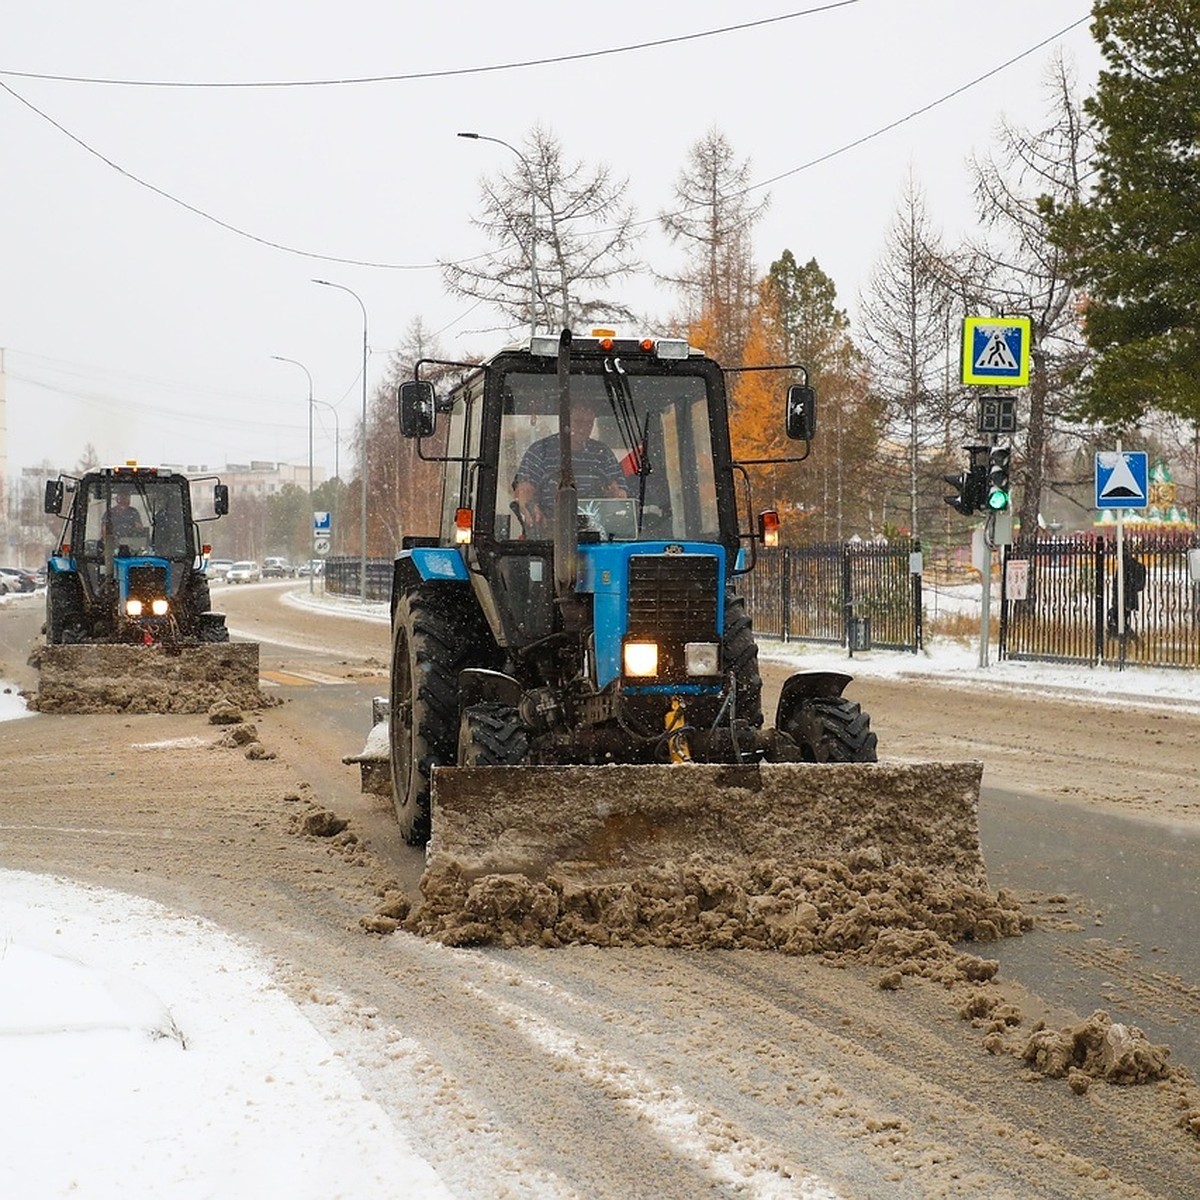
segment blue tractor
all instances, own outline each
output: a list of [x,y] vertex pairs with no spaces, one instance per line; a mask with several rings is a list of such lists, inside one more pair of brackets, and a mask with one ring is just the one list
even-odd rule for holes
[[198,519],[192,512],[191,480],[181,473],[132,464],[90,470],[79,477],[63,475],[46,483],[44,511],[65,519],[60,539],[48,562],[46,634],[47,644],[112,643],[160,644],[172,647],[190,644],[228,642],[224,615],[211,612],[210,589],[204,568],[209,548],[201,542],[198,520],[213,520],[228,513],[229,489],[213,475],[211,513]]
[[[378,723],[359,761],[365,782],[387,780],[405,838],[420,845],[430,837],[431,812],[487,805],[502,767],[572,768],[624,764],[661,768],[685,764],[862,763],[876,760],[876,738],[861,707],[841,694],[851,677],[834,671],[797,674],[784,686],[773,725],[765,725],[757,649],[740,583],[779,531],[774,511],[752,516],[749,473],[731,454],[725,369],[683,340],[618,338],[603,330],[578,339],[566,331],[503,350],[482,365],[421,361],[398,395],[401,432],[443,473],[441,528],[435,535],[406,537],[394,564],[390,698],[376,703]],[[766,369],[779,384],[781,425],[804,453],[775,462],[802,462],[815,430],[815,396],[804,367],[788,364]],[[435,393],[430,369],[457,369],[460,381],[444,396]],[[688,787],[687,775],[674,772],[671,787]]]

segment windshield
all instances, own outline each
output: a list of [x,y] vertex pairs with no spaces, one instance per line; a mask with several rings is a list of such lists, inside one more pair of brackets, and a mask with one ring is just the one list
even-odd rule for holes
[[[593,374],[571,376],[573,470],[578,491],[581,529],[596,531],[603,540],[683,539],[716,541],[720,534],[706,382],[700,375],[639,375],[599,368]],[[511,372],[504,377],[494,534],[500,539],[552,537],[552,510],[560,475],[558,384],[555,374]]]
[[103,557],[106,552],[105,542],[109,544],[109,553],[121,556],[148,554],[174,559],[188,556],[187,528],[183,513],[182,492],[178,484],[153,479],[114,481],[105,477],[88,481],[85,498],[86,510],[83,554],[87,557]]

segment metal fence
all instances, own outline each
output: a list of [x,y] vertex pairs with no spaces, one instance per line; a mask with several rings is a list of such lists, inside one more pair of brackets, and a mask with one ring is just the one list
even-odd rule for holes
[[[332,556],[325,559],[324,577],[326,590],[340,595],[357,596],[361,594],[360,582],[362,561],[359,557]],[[391,559],[368,559],[366,565],[366,601],[390,601],[394,567]]]
[[[896,544],[839,543],[760,550],[754,571],[738,580],[738,591],[745,597],[756,634],[789,640],[846,645],[850,651],[878,648],[918,652],[923,640],[921,577],[912,556],[920,554],[920,542],[907,540]],[[360,595],[360,559],[348,557],[328,557],[325,566],[325,586],[328,591],[351,596]],[[371,559],[367,561],[366,598],[370,601],[389,600],[394,567],[390,560]]]
[[851,651],[874,647],[919,652],[923,642],[921,577],[915,557],[920,555],[920,542],[907,540],[897,543],[833,543],[760,550],[755,570],[737,585],[746,598],[756,633],[782,639],[846,645]]
[[1129,534],[1124,538],[1126,632],[1121,636],[1117,605],[1117,550],[1115,538],[1085,536],[1020,542],[1006,549],[1001,580],[1000,656],[1015,660],[1052,660],[1087,664],[1112,663],[1195,668],[1200,665],[1200,587],[1189,574],[1188,551],[1196,548],[1191,538],[1165,532]]

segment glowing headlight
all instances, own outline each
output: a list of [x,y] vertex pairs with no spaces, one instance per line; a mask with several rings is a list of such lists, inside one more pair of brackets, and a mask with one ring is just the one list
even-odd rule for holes
[[658,668],[658,647],[656,643],[631,641],[624,644],[624,673],[628,676],[648,677],[656,675]]
[[686,643],[685,648],[685,665],[687,676],[713,676],[719,674],[719,649],[717,643]]
[[164,598],[157,598],[152,601],[151,608],[153,615],[161,617],[167,615],[169,607],[168,601]]
[[126,612],[128,616],[134,617],[138,617],[142,615],[143,607],[142,601],[137,599],[130,599],[126,601]]

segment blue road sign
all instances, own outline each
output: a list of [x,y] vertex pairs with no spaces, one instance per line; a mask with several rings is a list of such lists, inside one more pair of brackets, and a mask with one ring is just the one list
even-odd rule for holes
[[1006,317],[965,317],[963,324],[962,359],[962,383],[970,385],[1005,386],[1024,386],[1028,384],[1030,363],[1031,318],[1010,316]]
[[1095,508],[1100,509],[1140,509],[1148,506],[1148,454],[1144,452],[1114,451],[1102,451],[1095,454]]
[[313,529],[314,535],[328,535],[331,530],[331,513],[327,511],[313,511]]

